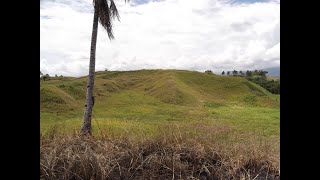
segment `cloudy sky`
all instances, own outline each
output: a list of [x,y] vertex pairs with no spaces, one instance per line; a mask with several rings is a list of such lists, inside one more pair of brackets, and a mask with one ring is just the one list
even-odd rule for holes
[[[210,69],[217,73],[226,70],[234,70],[259,69],[280,66],[280,0],[153,0],[132,0],[125,5],[124,0],[115,0],[121,19],[114,22],[114,40],[110,41],[105,30],[99,25],[96,59],[96,71],[107,69],[112,70],[161,69],[183,69],[201,71]],[[88,74],[90,47],[93,16],[92,0],[40,0],[40,69],[45,73],[69,76],[83,76]]]

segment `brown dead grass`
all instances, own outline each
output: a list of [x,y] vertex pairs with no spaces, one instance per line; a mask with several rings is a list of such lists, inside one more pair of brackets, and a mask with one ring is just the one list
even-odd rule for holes
[[271,151],[257,146],[257,142],[252,139],[242,143],[218,143],[218,141],[208,141],[208,137],[200,138],[186,138],[178,132],[140,140],[126,136],[121,138],[111,138],[106,135],[104,136],[85,138],[80,136],[76,133],[72,135],[64,135],[53,130],[51,134],[41,137],[40,144],[40,178],[48,180],[57,179],[91,180],[114,179],[201,179],[261,179],[280,179],[279,160]]

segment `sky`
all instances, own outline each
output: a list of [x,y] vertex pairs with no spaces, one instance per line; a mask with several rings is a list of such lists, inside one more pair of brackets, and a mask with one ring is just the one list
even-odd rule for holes
[[[105,30],[99,24],[96,54],[96,71],[111,70],[165,69],[179,69],[200,71],[211,70],[217,73],[230,70],[248,70],[261,69],[280,66],[280,0],[132,0],[128,3],[124,3],[124,0],[115,0],[120,16],[120,22],[115,20],[113,28],[115,39],[110,41]],[[44,74],[82,77],[88,74],[91,37],[92,32],[93,12],[92,0],[40,0],[40,69]]]

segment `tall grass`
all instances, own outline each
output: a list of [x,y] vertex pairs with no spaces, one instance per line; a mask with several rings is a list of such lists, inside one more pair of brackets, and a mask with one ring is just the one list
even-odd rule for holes
[[[199,136],[191,138],[177,127],[172,126],[155,137],[149,138],[143,138],[143,136],[123,136],[113,137],[103,131],[99,136],[88,138],[80,137],[76,131],[72,134],[65,134],[59,132],[55,127],[46,134],[41,136],[40,157],[40,175],[41,179],[84,179],[88,180],[113,179],[225,179],[280,179],[280,174],[278,157],[275,157],[268,147],[273,146],[268,141],[258,140],[254,136],[241,143],[232,140],[233,136],[227,141],[221,141],[217,138],[210,138],[206,136]],[[218,137],[217,135],[223,131],[228,131],[220,127],[211,127],[214,136]]]

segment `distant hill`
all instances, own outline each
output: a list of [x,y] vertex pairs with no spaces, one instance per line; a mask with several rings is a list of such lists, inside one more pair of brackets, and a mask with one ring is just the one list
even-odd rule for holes
[[[196,105],[201,105],[206,102],[223,105],[232,104],[241,104],[245,106],[258,106],[262,107],[269,106],[277,106],[277,102],[273,100],[273,95],[263,88],[258,85],[247,80],[241,77],[224,76],[202,73],[193,71],[177,70],[140,70],[138,71],[119,71],[97,72],[95,83],[95,97],[99,103],[95,106],[103,108],[109,106],[112,102],[118,104],[132,103],[133,95],[136,95],[134,103],[141,104],[158,102],[162,102],[164,106],[172,104],[181,106]],[[57,112],[78,110],[81,113],[86,92],[86,77],[79,78],[69,78],[57,79],[53,78],[47,81],[41,81],[40,86],[40,104],[42,112]],[[118,97],[114,101],[109,97]]]
[[270,68],[267,68],[262,70],[268,71],[267,76],[276,77],[280,77],[280,67],[274,67]]

